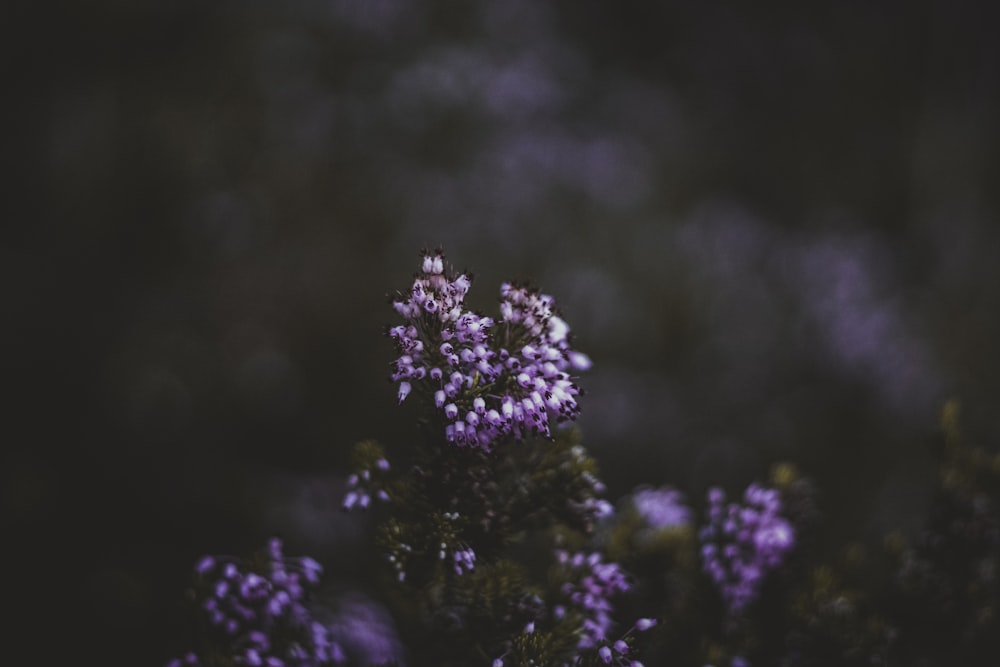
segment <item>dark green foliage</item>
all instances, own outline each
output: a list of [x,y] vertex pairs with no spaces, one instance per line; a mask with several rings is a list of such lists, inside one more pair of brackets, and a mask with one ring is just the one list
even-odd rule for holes
[[835,566],[820,565],[812,568],[792,593],[790,627],[787,632],[787,652],[781,664],[808,667],[888,664],[889,648],[895,633],[885,620],[872,611],[873,601],[868,593],[857,586],[856,575],[867,564],[863,548],[859,545],[852,545],[846,549],[842,557]]
[[552,633],[541,631],[536,631],[531,633],[523,632],[514,637],[511,643],[511,647],[506,657],[510,664],[518,666],[557,667],[563,663],[559,656],[565,653],[567,649],[571,650],[571,646],[567,647],[565,639],[561,642]]
[[[377,526],[377,546],[388,562],[385,597],[392,604],[414,664],[468,665],[472,655],[485,664],[506,653],[505,664],[565,665],[576,651],[578,619],[571,610],[558,620],[551,616],[549,601],[558,597],[561,583],[558,567],[552,567],[554,548],[579,549],[587,543],[596,516],[597,466],[580,443],[576,429],[558,430],[553,441],[537,439],[505,443],[494,452],[448,445],[429,439],[414,449],[409,471],[386,484],[390,498],[388,517]],[[452,554],[465,548],[476,552],[475,567],[457,574]],[[358,444],[357,462],[362,466],[381,457],[381,448],[370,442]],[[546,627],[533,632],[523,632],[529,622],[544,619]]]
[[895,589],[892,602],[901,628],[900,653],[919,665],[918,660],[960,660],[966,664],[994,665],[1000,652],[1000,519],[997,509],[1000,498],[1000,458],[979,447],[968,447],[959,432],[959,404],[953,400],[945,406],[942,417],[943,432],[939,483],[925,529],[912,542],[895,539],[892,551],[896,565]]

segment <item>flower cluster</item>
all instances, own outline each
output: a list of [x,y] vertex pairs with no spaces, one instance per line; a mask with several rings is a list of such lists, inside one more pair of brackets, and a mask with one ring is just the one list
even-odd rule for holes
[[471,572],[475,568],[476,552],[460,538],[460,528],[456,525],[461,515],[457,512],[446,512],[441,515],[442,520],[438,522],[438,532],[441,540],[438,553],[439,560],[449,562],[456,576],[467,572]]
[[[611,598],[616,594],[628,591],[631,587],[624,574],[616,562],[602,562],[601,554],[578,552],[572,555],[564,550],[556,550],[556,559],[567,571],[567,581],[562,586],[560,592],[568,599],[570,607],[582,616],[580,636],[577,646],[580,650],[592,648],[605,641],[612,624],[611,613],[613,609]],[[559,619],[567,613],[567,606],[560,605],[554,608],[554,616]]]
[[637,660],[631,659],[632,649],[625,641],[620,639],[611,644],[602,646],[598,651],[598,656],[604,664],[616,667],[643,667],[642,663]]
[[646,618],[639,618],[626,634],[613,642],[606,642],[597,651],[598,658],[605,664],[614,667],[644,667],[643,663],[634,658],[636,652],[630,641],[634,632],[644,632],[657,624],[656,619]]
[[703,568],[717,586],[730,613],[737,613],[751,603],[757,596],[766,574],[780,566],[785,557],[794,545],[794,531],[791,524],[781,516],[782,505],[779,492],[752,483],[744,492],[744,503],[731,503],[725,506],[725,494],[720,488],[712,487],[708,493],[708,522],[700,531]]
[[650,528],[661,530],[692,524],[692,512],[684,503],[683,493],[669,486],[659,488],[646,488],[638,490],[632,495],[632,502],[638,514]]
[[398,294],[392,305],[406,323],[388,329],[399,354],[390,378],[397,383],[400,403],[416,388],[420,388],[444,415],[446,440],[457,445],[491,449],[508,435],[520,439],[532,434],[551,437],[551,421],[574,420],[579,411],[576,398],[581,392],[568,373],[569,369],[586,370],[591,364],[586,356],[570,348],[568,326],[555,312],[553,298],[526,287],[507,283],[501,285],[500,321],[465,309],[464,299],[473,281],[468,274],[446,274],[443,254],[425,254],[421,269],[408,292]]
[[251,667],[314,667],[344,663],[345,657],[339,644],[332,640],[326,627],[314,619],[305,604],[306,587],[318,585],[321,566],[311,558],[287,558],[283,556],[281,540],[271,539],[264,553],[248,561],[227,557],[204,556],[196,565],[195,570],[200,586],[200,610],[219,636],[216,647],[204,659],[191,652],[168,663],[168,667],[213,665],[217,659]]
[[[367,509],[373,497],[381,502],[389,502],[389,496],[386,490],[377,485],[373,484],[373,469],[363,468],[357,473],[351,474],[347,480],[347,490],[342,505],[346,511],[356,507]],[[390,468],[388,460],[381,457],[374,462],[375,474],[388,472]]]
[[567,497],[566,502],[573,512],[580,517],[589,531],[595,523],[613,515],[615,510],[613,505],[605,499],[598,497],[606,492],[606,485],[593,473],[584,469],[591,460],[585,448],[579,445],[574,445],[569,451],[568,466],[579,466],[582,470],[578,475],[579,485],[577,493],[572,493],[568,487],[566,491]]

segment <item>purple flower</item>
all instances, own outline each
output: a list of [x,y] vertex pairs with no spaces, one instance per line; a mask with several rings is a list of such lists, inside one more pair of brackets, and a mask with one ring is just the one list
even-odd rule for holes
[[664,529],[682,526],[690,525],[692,520],[692,511],[683,503],[683,494],[667,485],[658,489],[642,489],[635,492],[632,497],[633,504],[637,512],[650,527],[656,529]]
[[781,514],[782,507],[779,492],[752,483],[745,491],[743,504],[731,503],[726,507],[724,492],[718,488],[711,488],[708,493],[707,523],[700,532],[703,569],[717,586],[729,613],[736,614],[755,600],[766,575],[780,566],[795,543],[794,528]]
[[203,664],[200,659],[196,654],[190,652],[181,658],[176,658],[167,663],[166,667],[199,667]]
[[453,552],[454,572],[459,575],[466,571],[471,571],[474,569],[475,557],[476,559],[475,553],[470,547]]
[[[651,619],[640,619],[622,637],[612,642],[606,639],[601,639],[597,645],[596,656],[602,662],[613,667],[643,667],[642,663],[632,657],[637,653],[630,641],[635,631],[643,632],[657,623]],[[593,664],[594,647],[579,647],[573,665],[586,664]]]
[[591,362],[585,355],[570,349],[568,325],[555,312],[553,298],[526,287],[506,283],[501,286],[500,321],[465,309],[464,298],[472,283],[469,275],[446,273],[443,255],[436,253],[423,256],[421,269],[409,291],[398,293],[392,305],[406,323],[389,328],[388,335],[394,340],[399,356],[393,364],[392,380],[399,383],[398,397],[401,403],[413,391],[419,390],[443,411],[445,440],[458,446],[480,447],[489,450],[508,437],[519,439],[532,435],[551,437],[551,424],[574,419],[580,413],[576,398],[581,393],[568,371],[589,369]]
[[390,468],[389,462],[384,458],[378,458],[367,468],[363,468],[357,473],[350,475],[347,480],[347,491],[342,502],[343,510],[350,510],[356,507],[364,510],[368,508],[373,498],[383,502],[388,502],[391,498],[383,486],[383,481]]
[[367,665],[397,664],[402,665],[404,652],[391,616],[381,605],[366,596],[356,592],[350,592],[339,599],[337,613],[330,619],[329,630],[334,646],[343,648],[342,654],[351,655],[352,664]]
[[658,622],[654,619],[646,618],[641,618],[637,620],[635,625],[637,630],[641,632],[645,631],[655,626]]
[[[568,601],[568,605],[576,609],[583,618],[583,626],[577,648],[584,649],[593,648],[606,639],[612,625],[611,613],[613,609],[611,600],[616,594],[628,591],[630,586],[624,574],[616,562],[604,563],[599,553],[578,552],[572,555],[562,550],[556,550],[557,561],[566,568],[566,582],[561,586],[561,591]],[[559,618],[563,612],[554,614]]]
[[[216,654],[230,656],[235,664],[290,667],[319,667],[343,662],[343,654],[338,645],[330,639],[324,626],[313,621],[305,599],[307,586],[318,585],[321,566],[312,558],[290,558],[283,556],[281,540],[271,539],[261,555],[248,561],[222,557],[202,557],[195,566],[196,575],[203,582],[201,608],[209,625],[222,630],[221,644],[212,648]],[[167,667],[197,666],[202,663],[194,653],[188,653],[183,660],[174,659]]]

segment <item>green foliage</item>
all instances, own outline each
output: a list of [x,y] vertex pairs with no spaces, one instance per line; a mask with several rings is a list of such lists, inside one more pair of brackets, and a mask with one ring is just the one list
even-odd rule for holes
[[896,571],[892,602],[901,627],[900,650],[904,655],[930,655],[962,660],[972,664],[996,664],[983,657],[1000,655],[1000,518],[997,507],[1000,502],[1000,458],[981,447],[966,445],[960,429],[960,407],[957,401],[949,401],[942,411],[942,434],[939,481],[925,529],[911,542],[895,535],[889,542],[889,553],[893,557]]
[[895,632],[884,619],[873,611],[873,601],[870,594],[857,585],[856,574],[865,567],[867,561],[862,545],[854,544],[847,547],[835,566],[819,565],[811,568],[801,583],[792,591],[790,627],[787,634],[789,651],[784,663],[806,667],[887,664],[889,648]]
[[[379,483],[390,492],[388,510],[376,530],[376,546],[388,561],[385,597],[391,603],[416,664],[466,665],[471,655],[488,663],[502,654],[506,664],[565,665],[575,653],[581,617],[570,610],[557,620],[548,611],[565,580],[552,564],[554,548],[581,549],[589,541],[597,512],[596,493],[601,490],[596,463],[585,450],[575,429],[558,430],[553,440],[534,439],[507,443],[493,452],[452,446],[429,437],[414,448],[407,473]],[[372,467],[384,454],[376,442],[358,443],[355,456],[359,468]],[[475,567],[458,572],[452,555],[467,548],[475,553]],[[547,618],[546,628],[524,633],[527,624],[539,618]]]
[[530,632],[523,632],[515,636],[511,642],[510,650],[505,657],[505,663],[519,667],[557,667],[565,661],[560,657],[567,649],[564,641],[560,642],[553,633],[541,631]]

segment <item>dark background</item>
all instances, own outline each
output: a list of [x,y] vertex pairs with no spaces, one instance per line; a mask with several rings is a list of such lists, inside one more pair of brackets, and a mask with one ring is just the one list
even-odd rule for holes
[[792,460],[818,481],[829,539],[875,539],[891,527],[917,528],[933,472],[930,451],[942,400],[961,397],[970,440],[993,448],[997,439],[998,353],[1000,40],[991,3],[834,1],[813,3],[528,1],[298,0],[283,2],[98,2],[15,4],[0,27],[4,47],[2,252],[4,419],[2,496],[15,642],[43,665],[67,657],[90,664],[159,664],[184,646],[182,591],[196,555],[256,547],[271,533],[323,561],[333,591],[366,590],[372,565],[364,518],[338,512],[351,444],[368,436],[405,449],[414,413],[396,403],[386,376],[392,351],[382,327],[394,319],[383,295],[408,286],[422,247],[443,246],[456,266],[475,270],[472,305],[492,310],[501,279],[531,279],[556,298],[594,368],[585,379],[582,425],[615,499],[639,484],[676,484],[699,506],[708,483],[739,489],[778,460]]

